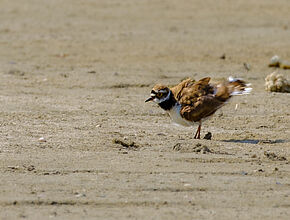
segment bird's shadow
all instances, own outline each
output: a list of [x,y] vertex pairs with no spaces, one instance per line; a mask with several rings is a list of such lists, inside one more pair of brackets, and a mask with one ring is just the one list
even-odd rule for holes
[[235,139],[231,139],[229,140],[221,140],[224,142],[237,143],[254,144],[268,144],[285,143],[290,141],[288,140],[284,140],[280,139],[274,140],[267,140],[251,139],[245,139],[239,140]]

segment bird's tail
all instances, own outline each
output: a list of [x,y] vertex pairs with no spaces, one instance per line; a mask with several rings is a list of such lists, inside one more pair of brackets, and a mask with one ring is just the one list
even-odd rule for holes
[[216,84],[215,96],[221,101],[224,102],[228,100],[231,96],[248,94],[250,93],[252,89],[250,86],[251,84],[246,83],[246,82],[241,79],[233,78],[234,77],[229,77],[228,81],[221,83]]
[[250,94],[252,90],[251,85],[250,83],[247,83],[241,79],[237,78],[229,77],[226,86],[227,86],[231,96],[237,95],[241,95]]

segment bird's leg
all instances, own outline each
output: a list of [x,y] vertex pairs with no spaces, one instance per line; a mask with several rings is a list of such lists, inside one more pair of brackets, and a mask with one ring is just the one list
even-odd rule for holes
[[195,134],[194,139],[197,139],[198,132],[198,128]]
[[194,139],[200,139],[201,123],[201,122],[200,120],[198,128],[194,137]]
[[199,123],[198,131],[199,131],[197,139],[200,139],[201,125],[201,120]]

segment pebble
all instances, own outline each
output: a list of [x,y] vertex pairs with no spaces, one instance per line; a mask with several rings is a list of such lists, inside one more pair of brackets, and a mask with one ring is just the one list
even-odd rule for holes
[[46,139],[43,137],[41,137],[37,140],[39,140],[39,142],[46,142]]
[[277,55],[273,56],[270,60],[269,67],[279,67],[280,65],[280,57]]
[[290,63],[289,61],[281,60],[279,56],[277,55],[273,56],[270,60],[270,62],[268,66],[271,67],[278,67],[284,69],[290,69]]

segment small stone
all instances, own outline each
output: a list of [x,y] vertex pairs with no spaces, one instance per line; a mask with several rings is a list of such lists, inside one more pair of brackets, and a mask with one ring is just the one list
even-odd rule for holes
[[65,78],[68,78],[68,74],[66,73],[62,73],[59,75]]
[[41,137],[37,140],[39,140],[39,142],[46,142],[46,139],[43,137]]
[[90,71],[88,71],[88,73],[95,74],[97,72],[93,70]]
[[279,67],[280,65],[280,57],[277,55],[276,55],[272,57],[269,64],[269,67]]
[[258,169],[258,172],[266,172],[262,169]]
[[248,173],[244,171],[241,171],[241,174],[244,175],[248,175]]
[[222,54],[220,57],[220,59],[221,59],[225,60],[226,58],[226,54]]
[[158,136],[166,136],[166,134],[164,133],[157,133]]
[[86,194],[82,193],[76,193],[75,197],[79,198],[80,197],[86,197]]
[[213,133],[209,132],[204,136],[204,139],[209,140],[211,140],[212,136],[212,134]]
[[8,166],[7,168],[14,170],[18,170],[19,168],[19,166]]
[[36,169],[35,168],[34,165],[28,165],[30,166],[26,167],[28,171],[32,171]]
[[280,68],[285,69],[290,69],[290,62],[288,61],[284,61],[284,60],[280,62]]

